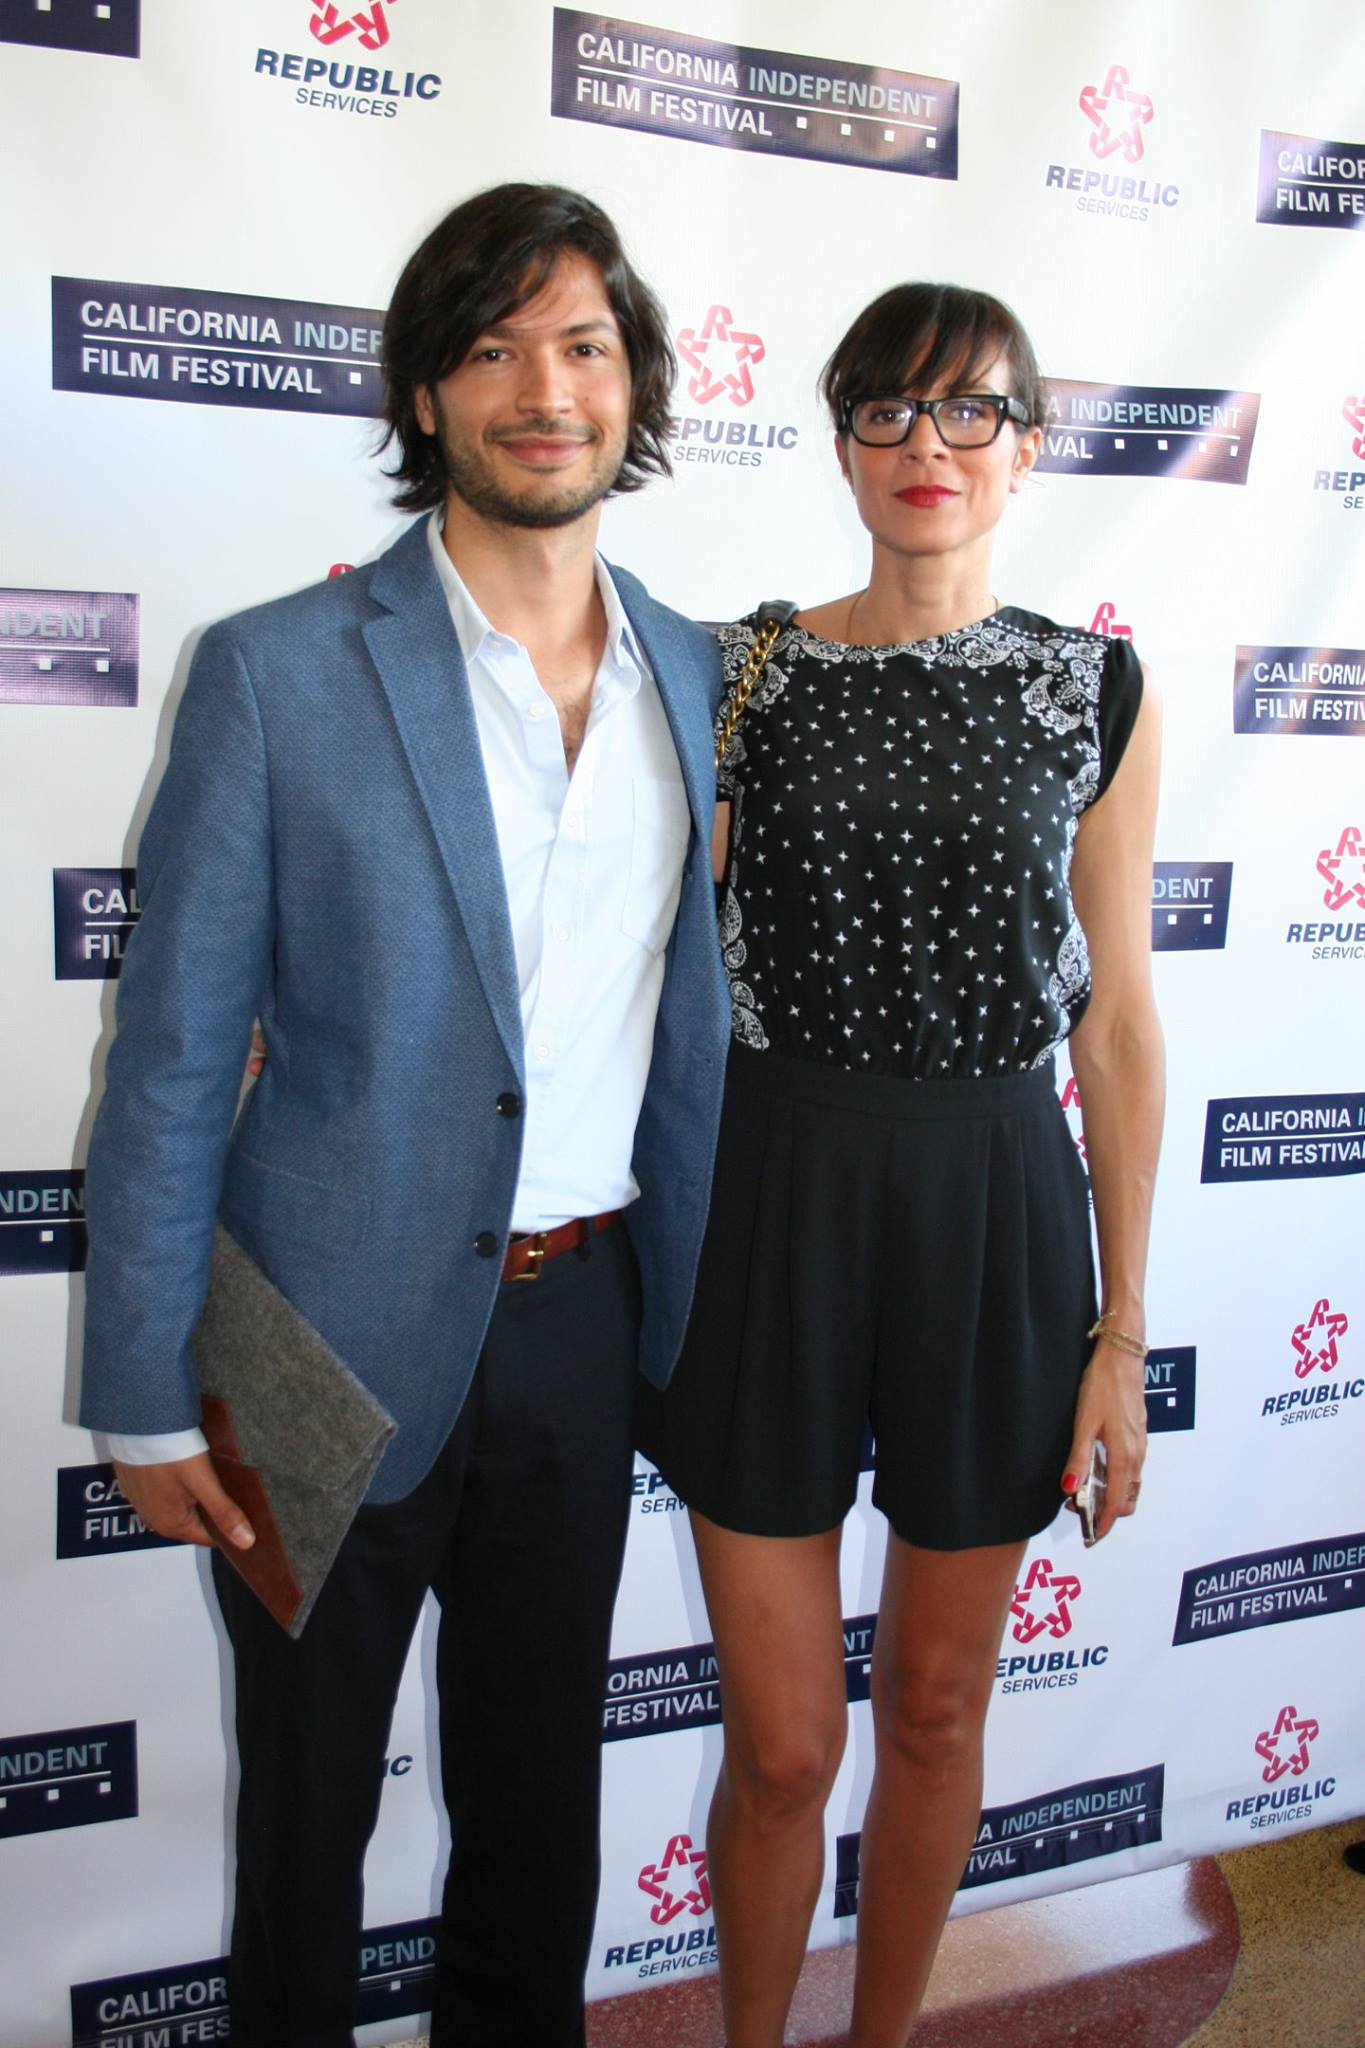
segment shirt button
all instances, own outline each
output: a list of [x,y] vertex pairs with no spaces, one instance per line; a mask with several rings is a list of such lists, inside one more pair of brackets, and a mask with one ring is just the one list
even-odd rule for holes
[[575,811],[567,814],[565,822],[568,835],[573,838],[581,838],[583,834],[583,823],[581,815]]
[[479,1233],[474,1240],[474,1249],[480,1257],[491,1258],[497,1255],[501,1247],[501,1241],[495,1233],[486,1230]]
[[520,1116],[523,1107],[521,1095],[513,1091],[504,1091],[497,1097],[495,1106],[498,1114],[506,1119],[514,1119]]
[[562,944],[567,942],[570,937],[569,928],[563,924],[556,924],[552,929],[552,936],[556,942]]
[[548,1043],[542,1041],[536,1044],[533,1049],[535,1058],[540,1062],[547,1062],[551,1055],[551,1049]]
[[544,717],[544,706],[536,701],[527,707],[526,715],[529,720],[538,721]]

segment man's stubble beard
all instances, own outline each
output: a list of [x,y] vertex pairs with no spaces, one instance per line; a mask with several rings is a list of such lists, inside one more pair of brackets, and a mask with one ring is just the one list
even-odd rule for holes
[[[586,481],[561,487],[557,493],[547,485],[541,495],[520,496],[503,488],[492,472],[491,465],[476,448],[458,441],[443,419],[436,427],[448,487],[471,511],[492,523],[516,528],[548,530],[571,525],[603,500],[613,488],[625,459],[624,442],[614,461],[599,435],[597,444],[605,460]],[[543,430],[553,435],[553,426],[544,426]]]

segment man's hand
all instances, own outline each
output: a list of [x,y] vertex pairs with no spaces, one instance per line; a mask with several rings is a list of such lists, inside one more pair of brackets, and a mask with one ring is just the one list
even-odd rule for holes
[[204,1546],[212,1545],[211,1527],[236,1549],[249,1549],[256,1535],[239,1507],[221,1487],[208,1452],[203,1452],[186,1459],[153,1465],[129,1465],[115,1460],[114,1469],[120,1487],[141,1520],[158,1534],[171,1539]]

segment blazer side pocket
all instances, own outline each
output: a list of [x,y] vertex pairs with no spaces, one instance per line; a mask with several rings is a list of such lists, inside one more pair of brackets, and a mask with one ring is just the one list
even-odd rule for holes
[[240,1149],[229,1156],[220,1206],[225,1220],[240,1219],[264,1240],[281,1239],[338,1261],[350,1256],[369,1231],[371,1199],[355,1191],[336,1187],[283,1168],[273,1167]]

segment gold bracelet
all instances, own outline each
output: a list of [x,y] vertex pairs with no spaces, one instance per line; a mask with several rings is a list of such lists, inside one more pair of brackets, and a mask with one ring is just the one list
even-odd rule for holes
[[1127,1332],[1107,1326],[1114,1311],[1106,1311],[1099,1316],[1096,1321],[1086,1333],[1088,1338],[1108,1342],[1128,1354],[1145,1360],[1149,1349],[1144,1341]]

